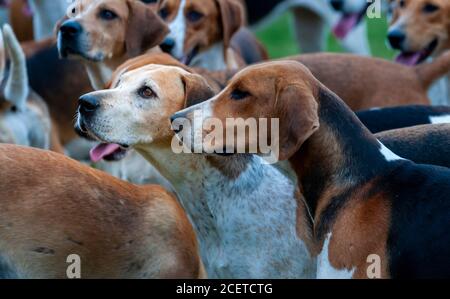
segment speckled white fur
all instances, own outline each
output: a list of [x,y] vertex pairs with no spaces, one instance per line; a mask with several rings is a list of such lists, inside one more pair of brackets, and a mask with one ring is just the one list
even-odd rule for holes
[[294,197],[295,188],[293,183],[273,166],[265,165],[260,157],[254,156],[247,169],[236,180],[232,180],[210,165],[205,156],[198,155],[174,154],[170,148],[160,148],[147,146],[138,150],[173,184],[182,204],[194,225],[200,244],[202,258],[210,278],[314,278],[316,273],[315,260],[311,258],[305,245],[296,235],[296,215],[297,203]]

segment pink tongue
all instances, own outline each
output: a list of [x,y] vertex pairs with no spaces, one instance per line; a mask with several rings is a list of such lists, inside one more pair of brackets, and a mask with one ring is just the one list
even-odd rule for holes
[[395,60],[399,63],[410,66],[413,66],[419,63],[421,57],[421,53],[419,52],[417,53],[407,54],[403,53],[397,56]]
[[117,151],[120,150],[120,146],[116,144],[111,144],[101,143],[93,148],[90,152],[90,157],[92,161],[96,163],[100,161],[107,156],[112,154]]
[[340,39],[344,39],[353,28],[357,25],[359,16],[358,14],[352,14],[354,15],[343,16],[339,22],[337,23],[333,29],[333,32],[336,37]]

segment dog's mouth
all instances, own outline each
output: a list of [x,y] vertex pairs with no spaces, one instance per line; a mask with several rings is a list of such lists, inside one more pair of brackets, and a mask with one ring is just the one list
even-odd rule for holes
[[93,55],[88,54],[86,51],[79,49],[81,48],[77,45],[73,45],[72,42],[66,42],[59,40],[58,41],[58,50],[60,57],[65,59],[70,58],[80,58],[93,62],[100,62],[104,60],[105,56],[104,54],[100,53]]
[[197,55],[199,52],[199,46],[197,46],[193,48],[187,55],[183,56],[180,60],[180,62],[188,66],[189,66],[192,61]]
[[90,150],[90,158],[92,162],[96,163],[102,160],[109,161],[119,161],[123,159],[127,155],[128,149],[118,144],[108,143],[100,143]]
[[129,146],[124,144],[112,143],[104,142],[100,140],[100,138],[96,136],[88,130],[84,122],[80,121],[76,126],[75,129],[78,134],[85,139],[93,141],[97,140],[101,141],[98,144],[91,149],[89,154],[91,161],[95,163],[99,162],[103,160],[111,162],[115,161],[119,161],[125,158],[129,150]]
[[335,37],[341,40],[346,38],[349,33],[360,24],[365,15],[366,11],[366,9],[365,9],[358,13],[345,14],[344,13],[338,22],[334,27],[333,30],[333,35],[334,33]]
[[65,47],[59,50],[60,57],[65,59],[70,58],[79,58],[77,57],[93,62],[102,62],[104,59],[104,55],[100,53],[99,53],[95,55],[89,55],[84,52],[79,50],[75,48],[75,49],[71,47]]
[[395,60],[399,63],[410,66],[413,66],[419,64],[423,62],[431,56],[436,49],[439,43],[437,38],[436,38],[424,49],[422,51],[414,52],[403,52],[398,55]]

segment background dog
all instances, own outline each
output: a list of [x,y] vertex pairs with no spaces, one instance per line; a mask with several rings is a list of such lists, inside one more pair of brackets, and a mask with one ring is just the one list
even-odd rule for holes
[[[435,58],[450,49],[450,2],[445,0],[435,0],[431,1],[419,0],[394,0],[390,3],[393,15],[388,35],[389,42],[392,47],[400,52],[396,60],[401,63],[409,65],[415,65],[423,62],[430,58]],[[430,91],[430,96],[434,105],[449,105],[450,87],[450,74],[446,77],[436,83]]]

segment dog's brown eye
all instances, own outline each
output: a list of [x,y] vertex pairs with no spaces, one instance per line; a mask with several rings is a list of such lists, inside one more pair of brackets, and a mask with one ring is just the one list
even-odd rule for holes
[[155,93],[153,91],[150,87],[142,87],[138,92],[139,96],[143,98],[150,98],[154,97]]
[[230,95],[231,99],[236,100],[242,100],[250,96],[250,93],[237,89],[235,89]]
[[204,15],[200,12],[194,10],[187,12],[186,18],[191,22],[197,22],[202,19]]
[[399,2],[399,6],[402,8],[405,7],[405,1],[404,0],[400,0]]
[[159,15],[162,19],[166,20],[169,15],[169,12],[167,8],[163,8],[159,10]]
[[118,17],[117,14],[110,10],[104,9],[105,10],[101,10],[99,14],[99,17],[104,20],[112,20],[117,18]]
[[438,9],[439,11],[439,6],[429,3],[428,3],[424,6],[423,11],[426,13],[433,13],[437,11]]

